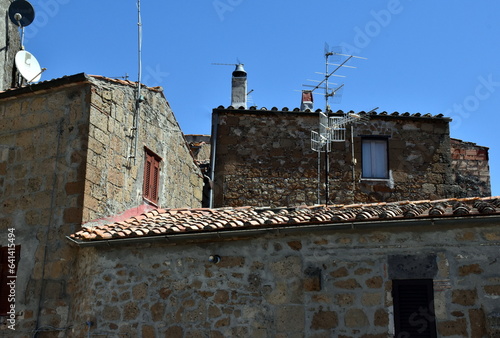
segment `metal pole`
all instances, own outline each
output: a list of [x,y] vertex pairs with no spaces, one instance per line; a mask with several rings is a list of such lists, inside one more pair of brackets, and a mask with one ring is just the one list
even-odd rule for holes
[[318,205],[321,204],[321,162],[321,153],[322,152],[318,151],[318,155],[317,172],[317,180],[318,184],[317,189],[317,203]]
[[[329,110],[329,101],[328,84],[329,76],[328,61],[329,55],[333,55],[329,50],[325,54],[325,113],[327,117],[328,122]],[[325,144],[325,205],[328,206],[329,200],[329,163],[328,144]],[[327,143],[330,142],[330,138],[331,137],[327,136]],[[330,133],[329,129],[327,129],[327,133]]]
[[328,206],[329,202],[329,155],[328,151],[325,151],[325,205]]
[[354,139],[353,124],[351,124],[351,155],[352,175],[352,201],[354,204],[355,197],[354,197],[356,185],[355,170],[355,166],[356,162],[354,148]]

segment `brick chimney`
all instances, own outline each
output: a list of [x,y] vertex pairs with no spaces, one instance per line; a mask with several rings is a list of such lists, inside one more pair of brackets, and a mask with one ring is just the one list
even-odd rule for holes
[[311,90],[302,90],[301,110],[301,111],[305,111],[307,109],[313,110],[313,94]]

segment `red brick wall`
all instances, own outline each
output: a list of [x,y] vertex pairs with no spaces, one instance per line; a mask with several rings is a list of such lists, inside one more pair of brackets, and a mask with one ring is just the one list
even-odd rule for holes
[[471,142],[466,142],[456,139],[451,139],[452,168],[453,172],[453,177],[455,181],[460,187],[459,197],[491,196],[491,192],[489,168],[489,156],[487,147],[479,146]]

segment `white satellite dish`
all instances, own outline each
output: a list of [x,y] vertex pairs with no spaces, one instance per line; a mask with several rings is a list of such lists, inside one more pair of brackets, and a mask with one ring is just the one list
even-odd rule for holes
[[22,50],[16,53],[15,59],[15,63],[17,68],[23,77],[29,83],[33,82],[37,82],[41,79],[41,75],[43,71],[40,67],[39,63],[35,57],[30,53],[24,50]]

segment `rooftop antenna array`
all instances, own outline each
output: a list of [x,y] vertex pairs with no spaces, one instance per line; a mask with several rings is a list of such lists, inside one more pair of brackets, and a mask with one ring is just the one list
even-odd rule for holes
[[15,62],[16,67],[20,74],[20,76],[17,81],[17,85],[21,86],[23,82],[22,77],[28,84],[40,81],[42,73],[46,70],[46,68],[41,68],[35,56],[24,49],[24,28],[30,25],[33,21],[35,17],[35,12],[32,5],[27,0],[15,0],[10,5],[8,11],[9,18],[14,24],[20,28],[21,39],[20,44],[20,51],[16,53]]
[[[324,79],[320,81],[315,86],[307,85],[303,85],[313,88],[309,91],[314,92],[319,89],[324,89],[325,107],[324,112],[319,112],[319,124],[318,131],[311,131],[311,149],[318,153],[318,178],[317,201],[319,205],[321,202],[321,153],[324,153],[325,177],[325,204],[329,205],[329,154],[332,142],[345,142],[346,128],[349,124],[366,118],[357,114],[351,113],[340,116],[328,116],[331,111],[329,101],[339,95],[344,86],[329,82],[330,77],[346,77],[335,73],[342,68],[357,68],[355,67],[346,65],[352,58],[361,59],[367,59],[362,57],[344,54],[339,50],[330,49],[329,45],[325,43],[324,55],[325,57],[325,72],[319,74],[324,75]],[[335,66],[334,70],[330,72],[330,66]],[[336,85],[336,88],[331,89],[330,85]],[[332,61],[338,63],[331,63]]]

